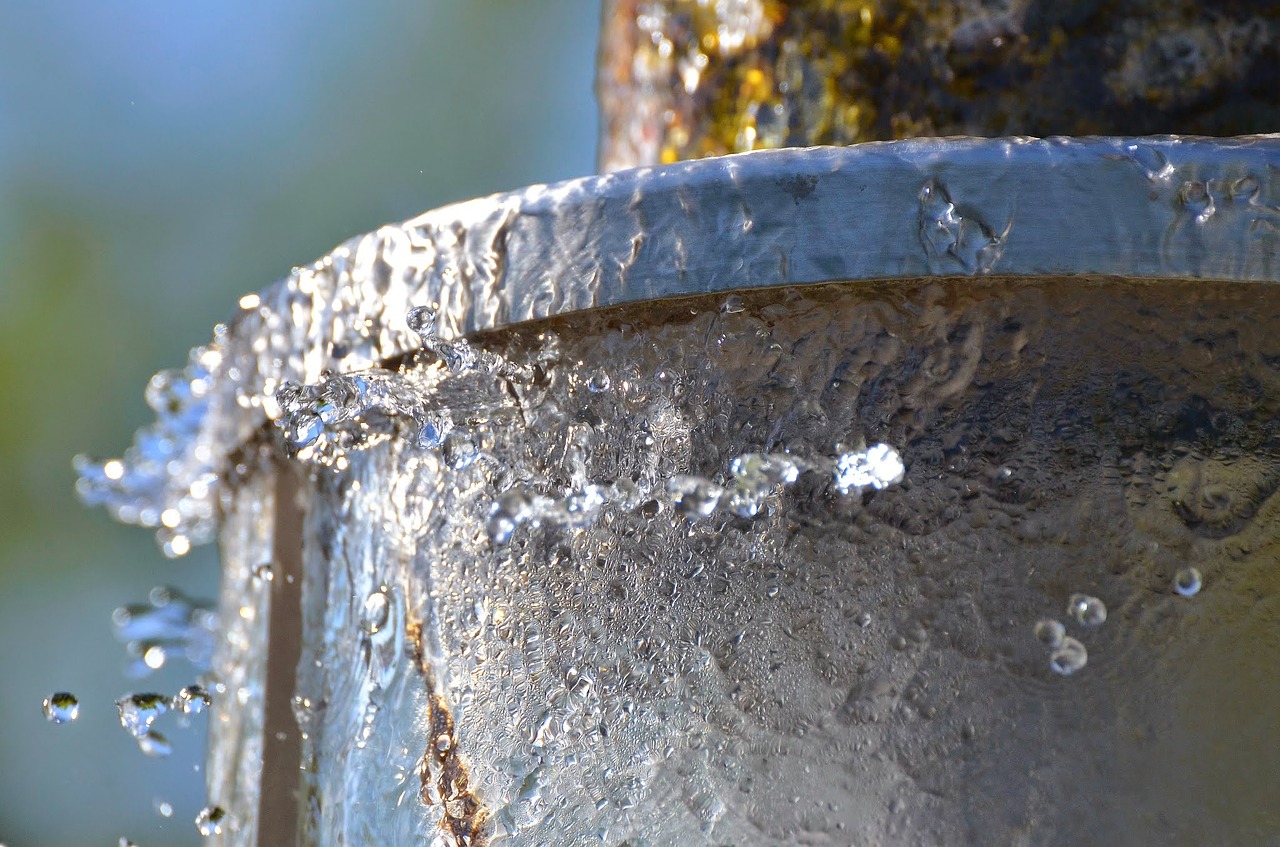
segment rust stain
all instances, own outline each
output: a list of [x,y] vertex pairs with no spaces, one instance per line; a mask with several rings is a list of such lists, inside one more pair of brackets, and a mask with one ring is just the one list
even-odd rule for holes
[[443,696],[437,693],[434,678],[423,648],[421,625],[415,621],[408,624],[406,633],[413,646],[413,658],[428,690],[428,724],[430,728],[428,742],[419,771],[421,782],[420,796],[425,804],[432,805],[437,801],[443,804],[444,814],[439,826],[453,837],[456,843],[468,847],[484,847],[489,843],[485,827],[490,814],[472,788],[469,769],[457,742],[454,718]]

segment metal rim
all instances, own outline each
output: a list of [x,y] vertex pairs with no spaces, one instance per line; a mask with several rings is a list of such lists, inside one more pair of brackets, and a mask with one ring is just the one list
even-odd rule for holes
[[1226,139],[1186,138],[921,139],[847,146],[766,151],[625,171],[521,190],[448,206],[356,238],[258,294],[246,296],[230,325],[216,328],[214,344],[195,351],[184,378],[197,398],[167,429],[163,413],[155,428],[175,442],[177,459],[127,486],[82,466],[81,493],[127,522],[148,524],[223,470],[226,459],[276,412],[273,394],[282,381],[316,382],[324,373],[359,370],[413,350],[420,344],[405,322],[410,306],[438,303],[440,335],[448,337],[592,308],[739,289],[846,281],[968,276],[1059,277],[1075,276],[1264,282],[1280,282],[1280,134]]

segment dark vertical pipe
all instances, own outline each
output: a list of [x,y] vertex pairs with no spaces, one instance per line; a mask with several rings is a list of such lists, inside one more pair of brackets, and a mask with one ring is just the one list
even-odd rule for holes
[[286,847],[297,843],[299,816],[300,760],[301,755],[300,736],[292,706],[302,635],[301,605],[302,541],[303,514],[299,501],[300,488],[296,472],[288,466],[279,465],[276,472],[276,483],[269,634],[264,711],[264,738],[257,842],[260,847]]

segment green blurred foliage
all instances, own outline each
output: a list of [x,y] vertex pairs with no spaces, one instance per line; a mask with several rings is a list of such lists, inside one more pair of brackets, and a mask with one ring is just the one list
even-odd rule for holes
[[[78,452],[117,456],[149,416],[141,392],[152,371],[184,364],[187,348],[208,341],[212,324],[231,315],[236,301],[353,235],[451,201],[592,172],[596,129],[592,90],[599,9],[595,0],[429,0],[361,3],[227,0],[218,4],[19,0],[0,27],[0,397],[8,404],[0,422],[0,661],[7,679],[0,689],[0,843],[8,846],[114,844],[122,834],[147,847],[199,843],[192,820],[203,801],[200,727],[173,735],[175,755],[163,761],[145,759],[116,723],[113,699],[131,688],[170,692],[190,680],[190,670],[176,666],[140,684],[123,678],[124,650],[109,639],[110,612],[161,582],[207,598],[217,591],[216,553],[206,549],[179,563],[164,562],[145,530],[120,527],[75,502],[70,460]],[[72,690],[82,699],[81,719],[68,727],[48,726],[40,715],[40,699],[54,689]],[[155,797],[174,803],[172,820],[155,814]]]

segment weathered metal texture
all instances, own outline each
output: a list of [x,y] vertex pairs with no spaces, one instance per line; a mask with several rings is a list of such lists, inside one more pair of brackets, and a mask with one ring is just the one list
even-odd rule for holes
[[[420,448],[404,437],[349,454],[344,472],[320,471],[307,505],[306,592],[315,592],[300,695],[317,705],[306,718],[315,753],[307,788],[319,816],[308,843],[705,845],[904,844],[1261,844],[1280,827],[1279,681],[1280,409],[1280,287],[1074,277],[821,286],[709,296],[580,314],[486,335],[485,346],[516,362],[537,359],[546,377],[509,386],[518,414],[471,422],[459,431],[479,451]],[[762,451],[817,461],[863,439],[895,444],[909,465],[903,485],[844,497],[821,471],[770,491],[755,518],[674,511],[664,483],[687,472],[727,485],[732,457]],[[635,504],[605,504],[595,521],[525,523],[507,541],[491,540],[499,498],[515,489],[550,497],[622,479],[636,486]],[[1087,649],[1087,664],[1056,674],[1035,624],[1053,618]],[[1110,613],[1099,626],[1077,622],[1067,610],[1075,592],[1099,597]],[[1174,575],[1194,565],[1204,584],[1193,598],[1178,595]]]
[[1230,137],[1274,130],[1280,118],[1280,8],[1268,0],[1241,0],[1226,6],[1201,0],[1142,0],[1110,4],[1029,0],[720,0],[606,0],[597,88],[602,110],[600,169],[607,171],[752,150],[954,135],[1146,135],[1171,132]]
[[[945,844],[1008,825],[1044,828],[1043,844],[1075,834],[1116,841],[1190,807],[1180,799],[1211,787],[1173,778],[1185,749],[1156,743],[1190,731],[1219,748],[1238,739],[1207,720],[1215,690],[1237,686],[1240,702],[1272,702],[1263,676],[1270,612],[1244,615],[1235,589],[1208,594],[1191,622],[1166,590],[1173,566],[1194,563],[1247,591],[1270,591],[1252,553],[1271,544],[1272,441],[1271,286],[1209,286],[1208,281],[1280,282],[1280,138],[1239,139],[936,140],[758,153],[581,180],[460,204],[360,237],[252,299],[220,337],[203,416],[166,486],[188,493],[190,466],[225,468],[272,412],[275,387],[391,360],[418,345],[404,318],[411,305],[439,302],[444,336],[582,313],[494,343],[515,359],[548,344],[546,384],[513,387],[524,424],[476,430],[492,457],[463,468],[399,439],[354,454],[343,474],[323,473],[307,491],[303,540],[303,655],[297,674],[305,785],[302,842],[557,843],[557,826],[610,843],[798,843],[856,832],[888,844],[912,832]],[[587,531],[539,528],[496,548],[484,533],[492,498],[517,481],[552,493],[580,483],[630,478],[656,493],[673,473],[723,474],[734,453],[766,449],[825,457],[865,436],[899,445],[910,466],[903,492],[847,502],[814,477],[753,523],[686,524],[661,506],[609,510]],[[1037,615],[1056,616],[1073,590],[1095,592],[1121,611],[1089,648],[1105,658],[1067,681],[1051,677],[1028,629]],[[1198,282],[1214,308],[1179,299],[1181,320],[1146,322],[1143,286],[1125,288],[1112,341],[1093,347],[1093,325],[1112,314],[1099,279]],[[243,570],[271,548],[269,526],[249,552],[235,517],[271,497],[252,485],[231,490],[223,540],[232,564],[223,606],[254,591]],[[1240,750],[1239,770],[1197,756],[1195,765],[1265,809],[1269,782],[1240,784],[1236,775],[1267,768]],[[1233,829],[1209,808],[1185,837],[1238,844],[1272,823],[1260,812]],[[1099,813],[1099,797],[1146,781],[1167,793],[1139,795],[1124,813]],[[680,296],[782,288],[738,304],[659,305]],[[230,639],[216,663],[224,669],[255,660]],[[1149,759],[1107,727],[1118,718],[1148,745]],[[651,304],[611,324],[591,308]],[[789,286],[845,281],[835,299]],[[253,757],[218,747],[255,743],[215,733],[215,755]],[[365,621],[372,594],[388,598],[381,624]],[[608,374],[611,396],[583,387],[597,368]],[[919,287],[929,278],[981,278],[982,284]],[[1223,638],[1262,645],[1227,657]],[[1221,469],[1250,449],[1249,474]],[[1247,306],[1265,317],[1247,327],[1235,317]],[[1175,715],[1150,711],[1161,699],[1182,704]]]

